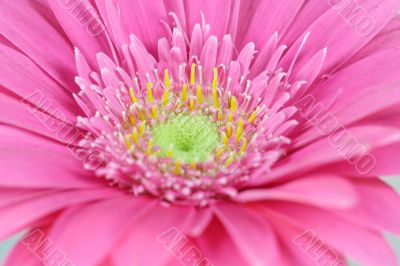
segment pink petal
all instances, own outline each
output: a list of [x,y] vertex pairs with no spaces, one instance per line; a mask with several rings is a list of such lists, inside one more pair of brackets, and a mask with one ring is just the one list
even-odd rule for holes
[[169,260],[173,258],[173,256],[163,244],[157,238],[173,228],[176,228],[180,234],[185,235],[188,230],[186,222],[187,222],[194,210],[190,208],[173,206],[167,207],[161,206],[157,206],[151,210],[138,221],[130,225],[129,233],[123,238],[113,253],[115,265],[126,265],[127,260],[134,265],[163,265]]
[[0,212],[2,213],[2,218],[0,221],[0,238],[4,238],[13,234],[36,221],[37,220],[55,212],[59,210],[73,205],[116,196],[120,195],[120,192],[114,189],[105,188],[99,189],[71,190],[72,191],[64,190],[56,190],[51,194],[21,202],[17,204],[0,208]]
[[77,87],[73,80],[75,73],[71,44],[65,39],[54,17],[49,9],[38,3],[26,0],[17,0],[11,3],[7,1],[0,4],[0,33],[2,34],[25,54],[27,55],[45,71],[63,85],[67,89],[71,91],[76,91]]
[[214,219],[213,221],[203,234],[195,239],[196,246],[199,248],[204,257],[208,259],[208,261],[214,265],[248,265],[248,261],[245,260],[236,244],[233,241],[230,235],[225,228],[218,220]]
[[[400,174],[400,166],[398,157],[398,153],[400,149],[400,142],[396,142],[389,145],[377,148],[372,150],[361,159],[360,162],[359,167],[355,167],[346,162],[335,162],[325,167],[335,169],[335,171],[344,175],[353,176],[363,176],[367,175],[368,177],[383,176],[392,176]],[[365,174],[363,174],[365,169],[369,171]],[[361,168],[362,172],[359,172]]]
[[349,132],[351,137],[356,140],[356,142],[350,141],[348,137],[344,138],[344,142],[341,138],[337,140],[343,133],[337,133],[333,139],[329,134],[329,139],[323,138],[293,153],[283,160],[277,165],[272,173],[273,177],[277,177],[295,173],[297,175],[301,172],[309,171],[313,168],[326,164],[338,161],[343,161],[347,159],[344,156],[350,157],[353,162],[357,154],[351,153],[355,150],[360,149],[357,147],[365,147],[365,153],[371,150],[371,149],[397,142],[400,137],[400,131],[395,128],[380,126],[360,126],[347,129],[349,131],[340,131],[343,132]]
[[400,196],[393,188],[378,179],[353,179],[354,186],[360,198],[359,204],[355,208],[347,210],[339,211],[337,213],[353,222],[356,222],[364,226],[377,230],[385,230],[390,231],[396,234],[400,234]]
[[21,100],[13,96],[0,86],[1,95],[0,100],[0,112],[3,116],[0,116],[0,122],[11,126],[20,128],[46,137],[51,139],[55,139],[61,142],[76,145],[78,140],[72,138],[72,136],[68,133],[75,133],[77,134],[81,131],[74,127],[75,121],[73,120],[67,120],[66,116],[62,116],[62,114],[58,112],[53,112],[53,114],[49,114],[42,110],[32,106],[24,104]]
[[[315,21],[306,31],[311,33],[308,43],[302,51],[302,59],[297,62],[297,66],[301,67],[306,59],[311,57],[314,53],[326,47],[328,48],[328,54],[322,72],[330,72],[335,69],[363,47],[396,15],[397,11],[400,7],[400,3],[396,0],[388,0],[383,3],[375,0],[362,0],[364,1],[351,2],[350,7],[346,9],[351,11],[362,7],[365,12],[354,19],[355,25],[349,25],[349,21],[343,18],[343,15],[338,14],[337,6],[330,9]],[[296,51],[295,49],[292,49],[286,54],[283,65],[288,66]],[[366,16],[370,21],[370,26],[364,30],[361,22]],[[301,36],[296,43],[301,42],[302,38]]]
[[384,265],[397,265],[395,256],[391,250],[390,246],[378,232],[363,228],[344,219],[336,215],[329,211],[301,205],[297,204],[281,203],[270,203],[264,207],[266,211],[272,211],[278,213],[288,219],[292,223],[302,227],[304,231],[311,230],[325,243],[346,255],[352,257],[367,266]]
[[271,200],[290,201],[318,206],[322,208],[331,208],[346,209],[355,205],[358,199],[358,195],[354,189],[352,183],[342,177],[330,175],[321,175],[309,176],[294,180],[285,184],[268,188],[249,189],[239,193],[236,199],[242,202]]
[[237,44],[242,47],[249,42],[254,42],[256,46],[257,50],[261,50],[266,42],[275,31],[282,35],[290,25],[304,3],[304,0],[295,0],[288,4],[283,1],[265,0],[267,1],[241,1],[241,13],[239,17],[240,28],[239,28]]
[[0,170],[2,174],[0,178],[0,185],[8,187],[30,188],[33,187],[45,188],[54,187],[71,188],[99,186],[101,183],[93,177],[92,173],[83,169],[83,161],[79,161],[76,156],[80,156],[77,151],[49,140],[14,128],[4,126],[0,126]]
[[214,205],[214,212],[224,226],[243,256],[252,265],[269,265],[276,261],[277,252],[277,243],[272,229],[268,223],[259,216],[251,212],[244,207],[237,205],[226,203]]
[[127,195],[119,197],[105,200],[94,203],[82,204],[64,211],[50,230],[49,237],[54,243],[54,245],[60,248],[75,265],[97,265],[113,248],[124,235],[133,222],[138,219],[143,211],[147,209],[151,203],[147,199],[141,198],[133,198]]
[[129,34],[135,34],[142,41],[150,53],[154,54],[157,50],[157,43],[159,38],[164,37],[167,32],[161,21],[168,21],[168,15],[162,0],[147,1],[135,0],[116,0],[117,4],[121,13],[121,22],[125,32]]
[[[2,67],[0,71],[0,84],[20,97],[25,99],[24,102],[30,102],[34,106],[38,105],[42,108],[46,108],[48,112],[52,114],[56,113],[60,116],[71,120],[76,118],[79,109],[74,101],[70,92],[63,88],[51,79],[26,56],[4,45],[0,44],[0,63]],[[0,87],[2,94],[4,89]],[[17,78],[15,73],[18,73]]]
[[110,44],[107,38],[108,38],[105,27],[100,18],[95,7],[87,0],[83,0],[76,4],[78,2],[54,1],[48,1],[50,6],[67,36],[74,46],[80,49],[85,56],[87,56],[89,62],[94,66],[95,64],[95,54],[98,52],[104,52],[108,54],[111,54]]

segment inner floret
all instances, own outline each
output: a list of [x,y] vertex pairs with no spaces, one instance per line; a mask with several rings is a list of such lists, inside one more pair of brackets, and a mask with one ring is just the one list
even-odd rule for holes
[[218,145],[219,141],[218,128],[216,123],[210,121],[210,118],[204,115],[194,115],[188,113],[184,114],[171,115],[164,123],[156,124],[151,130],[153,137],[154,144],[160,148],[160,156],[170,157],[177,161],[180,161],[184,163],[193,163],[202,162],[212,158],[212,154]]

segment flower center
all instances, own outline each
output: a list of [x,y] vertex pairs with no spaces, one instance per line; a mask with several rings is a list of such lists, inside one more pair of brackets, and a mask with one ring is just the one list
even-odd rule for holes
[[170,116],[164,123],[153,126],[151,130],[153,137],[154,144],[160,148],[160,156],[172,157],[176,161],[180,161],[185,163],[202,162],[206,161],[210,156],[219,143],[219,137],[216,123],[210,120],[210,118],[204,115],[179,114]]
[[[94,170],[97,176],[103,177],[113,185],[128,189],[132,194],[153,196],[167,202],[205,206],[210,202],[234,197],[241,189],[258,183],[262,178],[266,178],[271,168],[286,153],[286,147],[291,141],[288,136],[298,123],[294,118],[297,109],[289,104],[302,89],[304,82],[289,79],[291,70],[287,73],[277,66],[283,47],[269,47],[265,52],[271,55],[271,60],[263,67],[258,60],[251,65],[255,52],[254,43],[249,43],[240,51],[236,51],[231,35],[224,36],[219,42],[218,37],[209,35],[209,26],[204,24],[194,26],[191,42],[180,27],[173,28],[170,42],[165,37],[159,40],[158,61],[146,49],[142,42],[134,35],[130,35],[130,43],[123,46],[121,57],[112,59],[101,53],[97,54],[99,72],[90,69],[87,60],[77,51],[76,55],[79,73],[76,81],[82,90],[74,97],[86,115],[77,119],[77,126],[89,133],[79,143],[88,153],[94,151],[101,160],[84,161],[85,168]],[[278,43],[277,35],[273,35],[268,43]]]

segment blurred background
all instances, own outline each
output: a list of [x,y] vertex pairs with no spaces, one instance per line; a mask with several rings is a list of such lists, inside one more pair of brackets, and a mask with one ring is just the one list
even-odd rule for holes
[[[19,237],[15,236],[10,239],[5,241],[0,241],[0,265],[3,265],[4,260],[7,254],[14,244],[18,241]],[[400,266],[400,238],[396,236],[390,234],[386,234],[388,239],[392,245],[399,259],[398,260]],[[400,191],[400,177],[392,177],[390,178],[384,178],[384,180],[395,188],[399,191]],[[355,263],[356,262],[350,262],[350,266],[363,266],[363,265]],[[84,266],[82,265],[76,265],[79,266]],[[381,265],[384,266],[386,265]]]

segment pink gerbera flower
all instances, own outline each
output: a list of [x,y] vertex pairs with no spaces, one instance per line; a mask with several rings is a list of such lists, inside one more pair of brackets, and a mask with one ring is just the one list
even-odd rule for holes
[[6,265],[139,265],[252,265],[346,265],[344,257],[351,257],[367,266],[396,265],[396,258],[382,236],[384,230],[400,234],[400,197],[377,176],[400,174],[400,162],[396,150],[400,148],[400,20],[395,16],[400,4],[398,0],[279,1],[275,0],[242,1],[236,0],[175,1],[103,0],[15,0],[0,2],[0,239],[22,231],[26,234],[8,257]]

